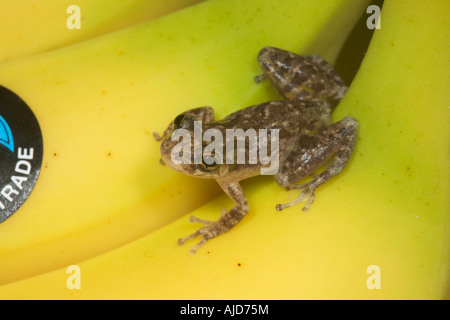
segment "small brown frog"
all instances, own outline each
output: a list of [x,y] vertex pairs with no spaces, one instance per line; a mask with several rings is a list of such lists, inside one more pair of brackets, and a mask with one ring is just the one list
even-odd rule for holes
[[[353,117],[346,117],[340,121],[332,124],[331,119],[332,107],[326,98],[340,101],[348,89],[335,70],[319,55],[301,56],[277,48],[265,47],[258,53],[258,61],[264,74],[254,78],[257,83],[267,77],[284,99],[280,101],[272,101],[248,107],[233,113],[221,120],[215,120],[214,111],[209,107],[202,107],[189,110],[177,116],[164,132],[162,137],[155,133],[155,139],[161,142],[160,152],[163,162],[176,171],[196,177],[215,179],[235,204],[229,211],[223,211],[221,217],[216,221],[203,220],[192,216],[189,221],[201,223],[205,226],[194,233],[178,240],[179,245],[200,236],[202,240],[189,251],[194,253],[209,240],[228,231],[238,224],[249,211],[248,203],[239,181],[261,174],[263,169],[271,167],[275,179],[279,185],[288,189],[297,189],[302,190],[297,198],[288,204],[276,204],[277,211],[305,201],[304,212],[308,212],[314,200],[316,188],[341,172],[348,162],[354,149],[359,124]],[[268,148],[269,143],[273,163],[264,162],[260,151]],[[263,140],[263,144],[253,143],[251,133],[263,130],[266,135],[255,135]],[[180,145],[178,132],[189,133],[182,149]],[[310,175],[313,180],[302,184],[294,184]],[[325,164],[327,168],[318,175],[313,172]],[[226,155],[220,152],[226,146]],[[244,133],[243,138],[235,132]],[[221,137],[226,137],[225,141],[219,141]],[[237,148],[230,146],[236,142]],[[198,131],[203,139],[199,139]],[[256,160],[251,158],[256,154]]]

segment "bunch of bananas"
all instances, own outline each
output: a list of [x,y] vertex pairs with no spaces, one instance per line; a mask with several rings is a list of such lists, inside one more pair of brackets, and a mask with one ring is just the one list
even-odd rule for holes
[[[178,247],[176,239],[199,228],[187,222],[189,214],[213,221],[231,202],[212,181],[187,177],[159,165],[159,144],[152,139],[152,131],[159,131],[179,113],[194,106],[213,105],[219,118],[249,105],[280,98],[268,83],[255,84],[252,78],[260,73],[255,55],[264,46],[277,47],[302,54],[319,54],[333,63],[349,33],[371,1],[337,0],[209,0],[143,23],[132,25],[155,16],[195,2],[186,0],[172,1],[174,5],[164,11],[134,0],[122,18],[105,15],[102,5],[117,7],[117,14],[122,17],[121,1],[96,1],[97,7],[89,7],[88,1],[78,1],[82,17],[80,30],[67,30],[64,19],[69,16],[63,7],[62,26],[51,25],[52,31],[27,45],[22,36],[33,32],[33,26],[17,28],[0,47],[0,77],[0,85],[14,92],[31,107],[41,127],[45,149],[40,176],[33,191],[23,206],[0,226],[0,298],[100,298],[195,299],[406,298],[443,298],[448,290],[450,266],[448,132],[450,97],[449,22],[445,14],[450,11],[449,1],[387,0],[382,10],[381,29],[377,29],[359,71],[333,116],[338,120],[348,115],[356,118],[361,126],[353,158],[341,175],[317,189],[317,199],[309,215],[296,206],[277,213],[274,205],[295,196],[278,186],[271,177],[257,177],[242,183],[251,208],[246,218],[233,230],[207,243],[195,256],[188,255],[189,247]],[[30,7],[13,9],[0,23],[14,25],[13,10],[21,10],[42,25],[46,15],[55,15],[43,29],[60,20],[59,13],[39,8],[37,1],[21,1]],[[83,33],[89,21],[100,24]]]

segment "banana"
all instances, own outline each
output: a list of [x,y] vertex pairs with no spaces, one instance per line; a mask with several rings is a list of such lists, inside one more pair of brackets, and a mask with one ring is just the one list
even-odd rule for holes
[[143,22],[196,3],[202,0],[176,0],[164,1],[130,0],[125,1],[112,0],[99,0],[95,1],[83,0],[75,1],[79,10],[80,28],[75,30],[66,27],[67,19],[71,23],[75,13],[71,6],[74,1],[34,0],[22,0],[20,1],[11,1],[2,5],[0,13],[0,20],[3,26],[0,30],[0,62],[19,57],[53,49],[91,38],[132,25]]
[[[307,216],[294,207],[280,214],[275,212],[274,206],[286,193],[267,177],[250,180],[243,185],[252,208],[247,218],[234,230],[210,242],[194,258],[187,254],[189,248],[178,248],[173,240],[196,229],[196,225],[188,226],[186,216],[132,243],[79,264],[81,272],[81,290],[70,290],[61,286],[68,277],[65,268],[0,288],[0,297],[129,298],[205,298],[209,299],[334,298],[384,299],[395,298],[443,298],[448,284],[449,256],[449,194],[448,139],[442,138],[447,133],[449,96],[449,45],[442,30],[448,30],[449,23],[444,14],[450,10],[448,2],[437,1],[425,2],[417,1],[389,1],[384,4],[382,28],[376,31],[364,61],[346,96],[335,112],[336,120],[350,114],[360,121],[360,133],[354,158],[343,176],[320,189],[314,209]],[[224,195],[191,213],[206,219],[215,219],[221,208],[231,205]]]
[[[40,123],[44,142],[44,152],[40,176],[31,195],[22,207],[0,226],[0,283],[4,284],[74,264],[125,244],[163,226],[216,197],[221,192],[214,182],[186,177],[158,164],[160,146],[152,138],[151,133],[162,128],[176,114],[190,106],[212,104],[222,115],[251,104],[275,98],[276,94],[267,84],[256,86],[252,77],[259,73],[255,56],[261,46],[272,45],[299,52],[308,48],[330,60],[335,59],[346,37],[367,3],[348,0],[332,1],[306,1],[229,0],[205,2],[167,16],[109,34],[92,40],[42,54],[9,61],[0,65],[0,84],[15,93],[29,105]],[[184,230],[180,234],[163,240],[173,244]]]
[[[0,298],[41,298],[85,299],[100,298],[211,299],[294,299],[309,298],[404,299],[442,299],[448,287],[450,210],[448,196],[450,189],[448,160],[449,140],[445,138],[448,131],[450,49],[444,31],[450,27],[446,14],[450,8],[450,3],[443,1],[397,0],[385,2],[382,12],[382,26],[375,33],[363,62],[346,95],[335,111],[336,120],[350,114],[360,122],[359,137],[353,159],[339,177],[318,189],[316,201],[309,214],[303,214],[300,208],[292,207],[280,213],[275,212],[274,204],[292,198],[269,177],[258,177],[242,183],[251,208],[248,216],[230,232],[209,242],[194,257],[188,254],[189,248],[177,246],[176,239],[197,229],[197,225],[187,225],[187,215],[135,241],[77,264],[74,268],[68,266],[40,275],[0,286]],[[244,100],[249,91],[260,99],[274,95],[268,88],[255,85],[250,78],[257,73],[256,61],[250,72],[243,63],[225,61],[214,63],[215,73],[222,63],[225,71],[236,68],[242,72],[238,77],[250,77],[249,83],[242,87],[228,80],[220,84],[231,92],[244,88]],[[225,196],[221,196],[189,213],[207,219],[216,219],[222,208],[231,206],[231,201]],[[168,118],[162,112],[158,118],[164,122],[183,108],[167,107]],[[275,44],[290,50],[296,49],[291,39]],[[227,111],[213,93],[208,98]],[[185,201],[186,188],[177,199]],[[197,197],[206,189],[199,186]],[[195,62],[188,49],[189,62]],[[164,175],[170,175],[170,171],[163,167]],[[211,10],[213,2],[203,5]],[[180,174],[170,182],[182,179]],[[196,76],[202,78],[203,72],[198,72]]]

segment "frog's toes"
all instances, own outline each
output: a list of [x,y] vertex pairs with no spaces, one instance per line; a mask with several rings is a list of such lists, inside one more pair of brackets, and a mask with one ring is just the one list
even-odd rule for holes
[[197,250],[203,246],[207,241],[215,237],[216,236],[215,232],[211,232],[210,228],[206,227],[203,227],[198,230],[192,234],[188,236],[179,239],[178,241],[178,245],[180,246],[184,244],[186,242],[199,236],[202,236],[201,240],[193,247],[190,251],[191,254],[195,254]]
[[200,248],[209,240],[207,239],[203,238],[189,251],[190,253],[190,254],[194,255],[197,251]]
[[186,242],[197,237],[201,235],[200,232],[200,230],[195,231],[197,232],[192,233],[192,234],[182,238],[178,239],[178,245],[181,246]]
[[315,189],[312,185],[312,181],[307,183],[299,185],[294,185],[290,186],[287,188],[288,190],[295,189],[304,189],[299,195],[297,198],[292,201],[288,203],[282,204],[277,204],[276,206],[276,210],[279,211],[295,205],[301,202],[306,202],[305,205],[302,210],[306,213],[308,212],[315,198],[315,193],[314,189]]
[[[190,235],[179,239],[178,241],[178,245],[180,246],[182,245],[189,240],[196,238],[202,234],[201,230],[205,228],[201,228],[194,233]],[[197,250],[203,246],[209,239],[203,236],[202,238],[190,251],[191,254],[195,254]]]
[[217,236],[222,233],[219,225],[217,221],[211,221],[198,218],[194,216],[190,216],[190,223],[201,223],[205,226],[195,232],[191,234],[178,240],[178,245],[181,246],[186,242],[201,236],[202,238],[190,251],[191,254],[195,254],[197,250],[203,246],[207,241]]
[[189,218],[189,222],[192,223],[201,223],[206,226],[210,225],[214,223],[214,221],[206,220],[198,218],[194,216],[192,216]]

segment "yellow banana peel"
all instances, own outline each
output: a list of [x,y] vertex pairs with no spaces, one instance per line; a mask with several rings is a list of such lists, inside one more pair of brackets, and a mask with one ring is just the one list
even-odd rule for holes
[[220,116],[250,104],[267,100],[277,94],[266,85],[256,85],[252,78],[260,73],[256,61],[256,54],[262,45],[273,45],[297,51],[308,46],[331,60],[335,58],[358,16],[364,9],[364,3],[347,0],[333,1],[304,1],[290,0],[271,2],[264,0],[233,1],[209,1],[152,21],[115,32],[96,39],[42,54],[9,61],[0,65],[0,84],[16,93],[30,106],[40,123],[44,142],[43,166],[35,189],[20,210],[0,225],[0,283],[4,284],[79,262],[136,239],[176,219],[218,195],[220,191],[216,183],[183,176],[159,164],[159,144],[153,140],[152,131],[163,129],[173,116],[188,107],[209,104],[213,105]]
[[2,26],[0,30],[0,62],[53,49],[98,36],[103,34],[146,21],[196,3],[202,0],[174,0],[164,1],[130,0],[125,1],[117,0],[98,0],[94,1],[86,0],[73,1],[65,0],[22,0],[3,3],[0,12],[0,19]]
[[[70,197],[59,199],[50,205],[44,202],[47,192],[74,186],[71,192],[80,192],[78,187],[87,181],[95,187],[113,187],[135,170],[146,176],[129,180],[129,186],[142,185],[150,197],[161,199],[159,209],[183,214],[182,208],[174,208],[169,192],[178,187],[175,201],[193,206],[207,199],[208,181],[185,178],[167,168],[155,166],[159,144],[146,142],[142,131],[163,127],[177,114],[188,107],[211,104],[220,117],[242,107],[277,96],[266,84],[256,85],[251,78],[258,73],[255,55],[261,46],[269,45],[303,53],[319,53],[331,61],[335,57],[351,24],[338,25],[344,13],[346,24],[368,5],[361,2],[319,2],[277,1],[274,7],[266,1],[208,2],[174,15],[72,48],[0,66],[0,83],[15,91],[35,110],[49,144],[44,159],[49,165],[23,208],[0,226],[0,270],[15,280],[26,277],[31,271],[22,269],[17,278],[12,270],[13,263],[55,259],[55,238],[65,243],[62,260],[52,263],[65,266],[47,273],[0,286],[0,298],[42,298],[268,299],[334,298],[391,299],[443,298],[448,286],[449,262],[449,168],[448,164],[449,46],[445,32],[450,27],[445,15],[450,6],[446,1],[395,0],[383,4],[381,29],[376,31],[362,65],[347,94],[334,113],[336,121],[348,115],[355,117],[361,126],[353,159],[340,175],[316,190],[316,201],[307,215],[298,205],[278,213],[274,205],[296,196],[283,190],[269,177],[259,177],[243,182],[251,211],[241,223],[228,233],[210,241],[194,257],[188,254],[190,242],[180,249],[175,240],[198,229],[185,216],[134,241],[85,261],[71,252],[79,244],[84,248],[100,239],[117,231],[116,246],[133,238],[130,231],[145,219],[143,213],[128,206],[127,216],[103,212],[101,208],[69,211]],[[83,131],[76,126],[64,128],[75,117],[85,120],[95,107],[108,102],[108,124],[100,126],[104,133],[92,148],[83,142],[93,131],[79,140],[70,130]],[[221,209],[232,205],[227,196],[222,196],[189,213],[205,219],[217,220]],[[56,69],[51,63],[64,54],[78,58],[84,67],[74,72],[67,63],[60,72],[66,76],[59,92],[55,92]],[[136,146],[112,145],[112,141],[122,141],[109,125],[122,126],[128,121]],[[148,52],[147,45],[127,40],[133,31],[147,39],[160,34],[161,42],[151,43],[156,52]],[[99,160],[88,173],[88,157],[105,156],[105,149],[118,156],[121,165]],[[79,290],[70,286],[69,260],[79,267]],[[289,16],[298,10],[306,18],[284,19],[285,25],[271,25],[274,15]],[[120,202],[106,192],[96,195],[114,207]],[[198,20],[200,13],[216,22],[214,31],[205,29],[207,22]],[[68,136],[72,145],[83,146],[83,152],[65,148],[64,141]],[[77,86],[80,101],[68,101],[69,91]],[[125,150],[146,163],[131,161],[116,150]],[[232,9],[240,4],[248,11],[245,20]],[[154,218],[160,215],[149,200],[147,214]],[[98,114],[86,127],[92,130],[105,113]],[[128,224],[125,228],[103,225],[107,220]],[[103,73],[98,85],[86,80]],[[183,26],[183,38],[177,32],[173,20]],[[51,117],[63,105],[66,116]],[[124,191],[129,198],[126,203],[144,204]],[[195,26],[186,22],[188,12],[194,15]],[[316,8],[320,18],[309,19],[312,8]],[[77,159],[77,164],[65,162],[63,155]],[[147,96],[143,95],[144,83],[152,85]],[[58,137],[46,136],[46,132],[64,132]],[[324,27],[334,23],[330,36]],[[26,237],[19,246],[18,231]],[[14,241],[4,250],[8,235]],[[133,63],[122,61],[130,53]],[[140,152],[146,143],[149,147],[147,154]],[[87,231],[95,224],[98,234]],[[34,275],[51,268],[49,263]],[[144,54],[152,67],[144,66]],[[55,237],[56,229],[62,229],[61,237]],[[35,242],[35,247],[27,250],[27,244]],[[73,167],[81,177],[67,170]],[[51,158],[55,149],[60,157]],[[114,73],[105,72],[114,65]],[[47,93],[39,96],[31,91]],[[101,51],[107,45],[110,51]]]

